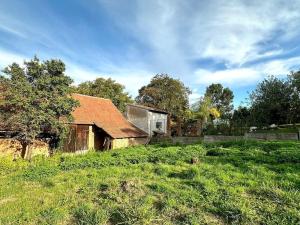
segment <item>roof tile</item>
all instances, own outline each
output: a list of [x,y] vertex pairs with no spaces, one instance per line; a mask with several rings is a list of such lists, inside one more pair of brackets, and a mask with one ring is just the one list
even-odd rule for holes
[[73,123],[78,124],[94,124],[102,129],[106,132],[113,138],[119,138],[140,137],[144,137],[148,136],[148,134],[136,127],[124,118],[122,114],[111,101],[112,100],[107,99],[78,94],[73,94],[72,97],[80,102],[80,106],[76,108],[72,114],[74,119]]

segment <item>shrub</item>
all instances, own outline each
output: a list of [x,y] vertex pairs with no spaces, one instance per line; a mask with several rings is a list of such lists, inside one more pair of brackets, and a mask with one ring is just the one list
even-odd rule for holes
[[98,210],[95,209],[88,205],[82,205],[74,209],[73,214],[73,216],[74,224],[79,225],[95,225],[104,224],[107,222],[108,218],[107,214],[102,211]]
[[39,221],[38,219],[38,224],[45,225],[59,224],[58,223],[58,222],[62,217],[61,213],[56,209],[51,207],[49,208],[44,210],[40,212]]
[[52,176],[54,176],[59,172],[59,168],[55,166],[47,164],[43,165],[42,164],[40,165],[32,165],[27,168],[23,173],[23,177],[25,180],[32,181],[41,181],[46,178],[48,178]]
[[194,179],[199,173],[198,169],[194,167],[191,168],[186,170],[184,170],[178,173],[170,173],[169,177],[179,178],[184,179]]
[[225,154],[226,153],[222,152],[218,149],[210,149],[212,150],[208,150],[206,154],[208,156],[220,156]]

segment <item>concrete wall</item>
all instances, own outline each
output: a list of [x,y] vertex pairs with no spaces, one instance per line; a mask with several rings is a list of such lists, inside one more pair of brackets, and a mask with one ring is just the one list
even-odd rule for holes
[[[149,112],[148,111],[149,115],[150,128],[149,133],[151,137],[154,131],[160,132],[167,133],[167,114],[158,113],[154,112]],[[156,124],[157,122],[161,122],[162,123],[162,127],[161,130],[160,130],[156,128]]]
[[127,147],[141,145],[147,144],[149,140],[149,138],[125,138],[121,139],[113,139],[112,142],[112,149],[115,149]]
[[126,116],[128,120],[129,121],[137,127],[149,134],[150,130],[150,123],[148,123],[148,111],[144,109],[128,105],[127,108]]
[[[0,156],[6,156],[17,157],[21,157],[22,146],[21,145],[19,141],[12,139],[0,139]],[[48,156],[49,154],[49,145],[46,143],[41,141],[35,140],[32,147],[32,156],[40,155],[44,155]]]
[[210,142],[227,141],[234,141],[243,140],[244,138],[244,136],[231,136],[215,135],[205,135],[203,140],[205,141],[203,142]]
[[246,133],[245,135],[245,139],[262,140],[298,140],[298,134],[296,133]]
[[182,136],[184,137],[172,137],[172,141],[174,144],[178,143],[185,144],[189,144],[198,143],[204,140],[203,139],[202,137],[186,137]]
[[276,133],[278,134],[272,133],[247,133],[243,136],[232,136],[212,135],[205,135],[204,138],[204,142],[208,142],[227,141],[248,140],[267,140],[274,141],[279,140],[277,141],[284,140],[292,140],[296,141],[299,140],[298,134],[296,133]]

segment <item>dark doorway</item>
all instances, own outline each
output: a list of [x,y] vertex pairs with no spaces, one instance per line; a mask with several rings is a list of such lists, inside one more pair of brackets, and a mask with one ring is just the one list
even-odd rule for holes
[[98,127],[94,126],[93,128],[94,134],[94,144],[95,150],[105,150],[105,139],[110,138],[110,136],[102,129]]

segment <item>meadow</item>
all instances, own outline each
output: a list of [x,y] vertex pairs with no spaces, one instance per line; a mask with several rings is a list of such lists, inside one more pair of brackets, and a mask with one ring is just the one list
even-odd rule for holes
[[50,158],[36,157],[30,162],[22,160],[13,161],[7,158],[0,158],[0,224],[6,225],[15,224],[76,224],[81,225],[112,224],[210,224],[300,224],[300,142],[262,142],[242,141],[240,142],[226,142],[209,144],[181,145],[170,145],[166,144],[143,146],[103,152],[91,152],[87,154],[74,156],[58,153]]

